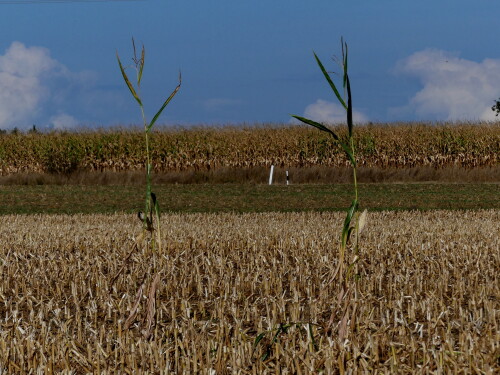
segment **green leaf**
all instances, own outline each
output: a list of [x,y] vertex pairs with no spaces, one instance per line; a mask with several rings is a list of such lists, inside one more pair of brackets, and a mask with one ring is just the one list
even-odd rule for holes
[[292,115],[292,117],[293,117],[304,123],[315,127],[322,131],[324,131],[332,135],[333,137],[339,144],[343,149],[347,155],[348,159],[349,159],[353,166],[356,166],[356,163],[350,148],[349,147],[349,146],[344,143],[340,141],[339,137],[331,130],[325,126],[319,123],[309,119],[300,116]]
[[138,80],[138,84],[139,86],[142,78],[142,77],[144,65],[145,59],[145,49],[143,44],[142,49],[141,56],[139,65]]
[[339,101],[344,108],[347,109],[345,102],[336,87],[329,74],[316,54],[314,53],[315,58],[322,72],[336,96]]
[[259,334],[256,338],[254,342],[254,352],[257,346],[260,342],[265,336],[267,333],[268,332],[263,332]]
[[[344,75],[343,80],[343,87],[346,87],[348,72],[348,48],[347,43],[344,43],[342,37],[341,42],[342,46],[343,66]],[[344,46],[345,44],[345,48],[344,50]]]
[[350,234],[350,231],[352,218],[358,207],[358,200],[354,199],[351,204],[350,208],[348,210],[347,215],[345,219],[342,234],[342,244],[344,245],[346,244]]
[[343,143],[340,143],[342,147],[346,153],[353,167],[356,167],[356,162],[353,155],[351,150],[348,146]]
[[350,139],[352,137],[353,127],[353,121],[352,104],[352,100],[350,83],[348,75],[346,73],[347,91],[348,98],[347,117],[347,122],[349,134]]
[[118,53],[116,53],[117,58],[122,75],[124,80],[133,96],[139,104],[141,107],[142,105],[142,103],[133,86],[129,80],[124,69],[119,57]]
[[292,115],[292,116],[300,121],[317,128],[320,130],[328,133],[331,134],[336,141],[340,142],[339,137],[331,130],[325,126],[320,123],[314,121],[300,116]]
[[[258,345],[262,340],[268,332],[269,331],[265,331],[265,332],[260,333],[256,338],[254,342],[253,346],[252,357],[255,352]],[[261,356],[261,361],[265,361],[270,355],[271,353],[271,345],[267,345],[265,353]]]
[[271,353],[271,348],[269,345],[266,350],[266,353],[261,357],[261,361],[265,361],[270,357]]
[[319,349],[315,340],[313,332],[312,324],[310,322],[308,325],[308,330],[309,334],[313,347],[314,350],[316,351],[320,350]]
[[286,329],[281,322],[277,330],[276,331],[275,335],[274,335],[272,340],[271,343],[275,343],[277,340],[281,332],[286,332],[287,327]]
[[156,114],[151,121],[146,130],[148,133],[160,115],[165,108],[168,104],[173,98],[179,90],[181,86],[181,74],[179,74],[179,83],[172,93],[170,95]]
[[150,193],[152,194],[153,202],[155,213],[156,219],[159,226],[160,218],[160,211],[159,202],[156,200],[156,196],[153,197],[153,194],[155,193]]
[[286,334],[288,332],[289,328],[290,328],[295,324],[291,323],[287,323],[289,324],[281,324],[281,328],[282,332]]

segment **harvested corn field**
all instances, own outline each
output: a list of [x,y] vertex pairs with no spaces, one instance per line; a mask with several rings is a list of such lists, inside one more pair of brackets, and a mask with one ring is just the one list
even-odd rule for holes
[[[298,374],[303,373],[386,372],[496,373],[500,370],[499,210],[480,211],[382,212],[369,214],[367,226],[362,234],[357,289],[352,301],[356,307],[345,323],[348,335],[339,341],[343,308],[337,302],[340,286],[331,271],[336,267],[339,233],[344,217],[342,213],[185,214],[164,216],[162,224],[163,251],[145,254],[141,248],[134,249],[134,236],[139,236],[141,224],[133,215],[2,216],[0,228],[0,372],[10,373],[235,373],[244,374],[279,373]],[[157,278],[150,271],[157,269]]]
[[[341,168],[349,165],[342,150],[329,135],[304,126],[286,126],[270,125],[266,126],[240,127],[232,126],[183,129],[165,129],[154,132],[151,141],[151,156],[155,172],[210,171],[226,168],[233,169],[268,167],[272,164],[284,168],[305,168],[322,166]],[[462,168],[497,167],[500,153],[500,123],[462,124],[411,124],[380,124],[356,126],[354,141],[359,168],[389,168],[394,169],[428,167],[435,168]],[[104,131],[0,134],[0,175],[5,176],[15,173],[39,173],[66,174],[78,171],[111,171],[118,172],[144,170],[145,164],[143,134],[139,131],[123,129]],[[333,128],[342,140],[347,138],[346,126],[337,126]]]

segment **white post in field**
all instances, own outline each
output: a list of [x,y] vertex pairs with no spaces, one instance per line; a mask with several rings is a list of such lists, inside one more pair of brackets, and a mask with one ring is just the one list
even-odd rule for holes
[[286,184],[288,187],[289,183],[289,173],[287,169],[286,174]]
[[273,178],[274,166],[275,165],[271,165],[271,167],[269,179],[269,185],[272,185]]

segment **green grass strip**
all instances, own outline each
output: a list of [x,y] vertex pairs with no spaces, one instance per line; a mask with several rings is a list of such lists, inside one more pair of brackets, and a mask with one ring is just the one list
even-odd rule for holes
[[[343,211],[351,202],[352,194],[345,184],[328,185],[324,184],[282,185],[222,184],[202,184],[180,185],[158,185],[155,191],[162,203],[163,211],[191,213],[198,212],[238,212]],[[87,214],[124,212],[134,214],[144,206],[141,186],[114,186],[36,185],[34,186],[0,186],[0,214],[71,214],[82,213]],[[413,183],[409,184],[359,184],[359,192],[363,197],[361,210],[367,208],[371,211],[390,210],[427,210],[448,209],[453,210],[500,209],[500,185],[496,183],[469,184],[443,183]]]

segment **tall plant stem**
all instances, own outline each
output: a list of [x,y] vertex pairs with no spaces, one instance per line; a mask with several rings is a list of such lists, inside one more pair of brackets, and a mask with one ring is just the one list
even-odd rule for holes
[[[146,148],[146,190],[145,213],[138,212],[139,218],[143,221],[144,229],[150,231],[152,235],[154,230],[156,231],[157,241],[161,250],[161,235],[159,230],[160,212],[160,207],[155,194],[151,192],[151,181],[152,159],[150,152],[149,135],[151,129],[163,111],[179,90],[181,86],[181,75],[179,71],[179,83],[153,117],[151,121],[147,123],[144,108],[140,94],[141,82],[145,59],[145,49],[143,45],[140,56],[138,57],[135,45],[134,39],[132,39],[133,49],[134,54],[133,59],[137,76],[137,90],[130,81],[128,77],[117,53],[116,55],[119,67],[123,78],[130,92],[140,107],[144,127]],[[153,220],[157,222],[157,229],[153,227]],[[154,248],[155,242],[153,239],[152,243]],[[154,211],[154,220],[153,219],[153,209]]]
[[[151,161],[149,141],[149,133],[147,129],[148,125],[147,123],[143,105],[140,105],[142,120],[143,118],[144,130],[145,134],[146,154],[146,192],[145,213],[146,217],[151,209],[151,196],[150,198],[151,192]],[[138,92],[140,89],[138,87]]]
[[[353,164],[353,181],[354,185],[355,197],[356,203],[358,200],[358,194],[357,175],[357,169],[356,164]],[[354,160],[356,160],[355,158],[355,154],[354,141],[352,136],[350,139],[350,143],[352,155]]]

